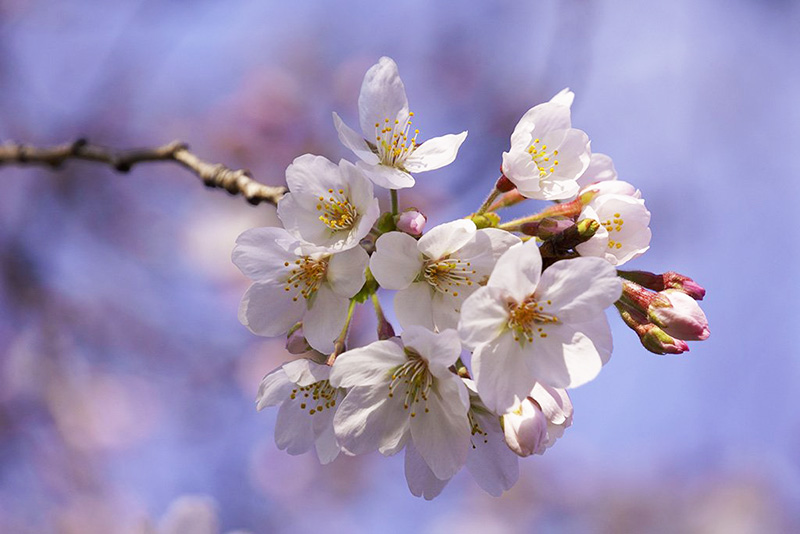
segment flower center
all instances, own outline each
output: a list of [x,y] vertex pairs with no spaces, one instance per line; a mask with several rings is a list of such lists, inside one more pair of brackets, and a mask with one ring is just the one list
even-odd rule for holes
[[457,258],[444,258],[437,260],[432,260],[427,262],[424,267],[423,274],[425,280],[438,291],[444,293],[450,293],[456,298],[459,294],[458,288],[472,286],[474,282],[471,280],[470,275],[474,275],[478,271],[471,269],[471,263]]
[[318,219],[332,230],[349,230],[354,226],[358,215],[356,208],[351,204],[349,199],[344,194],[344,190],[340,189],[336,191],[328,189],[329,196],[327,200],[324,196],[320,196],[316,209],[322,213]]
[[419,402],[424,405],[424,413],[430,412],[427,406],[428,394],[433,384],[433,378],[428,370],[427,363],[417,354],[413,350],[406,348],[405,352],[409,359],[403,364],[396,368],[392,374],[389,389],[388,397],[393,398],[396,392],[403,396],[403,408],[410,411],[410,416],[415,417]]
[[409,112],[407,117],[403,123],[396,119],[392,122],[389,118],[384,119],[384,123],[376,122],[375,125],[377,154],[383,165],[402,168],[404,162],[411,153],[416,149],[418,145],[416,140],[419,130],[415,129],[413,132],[413,137],[409,138],[410,127],[412,123],[411,118],[415,113]]
[[547,334],[544,330],[545,325],[558,323],[559,319],[553,314],[545,312],[545,307],[553,304],[550,300],[539,302],[531,295],[521,303],[509,303],[509,314],[508,325],[514,333],[514,339],[522,344],[533,341],[534,337],[546,338]]
[[336,404],[338,392],[337,388],[331,386],[328,380],[323,380],[306,386],[293,389],[290,395],[290,400],[295,400],[299,399],[301,410],[308,410],[309,415],[322,412],[326,409],[334,408]]
[[620,232],[624,224],[624,220],[622,218],[620,213],[616,213],[613,215],[613,219],[608,219],[600,223],[605,227],[605,228],[609,234],[608,249],[619,249],[622,247],[622,243],[619,241],[615,241],[610,237],[613,231]]
[[[294,265],[290,271],[284,287],[285,291],[299,290],[291,300],[297,301],[300,295],[307,300],[313,296],[321,284],[327,269],[329,256],[316,259],[309,256],[305,256],[294,261]],[[289,267],[291,264],[285,261],[284,266]]]
[[527,150],[538,169],[540,178],[544,178],[555,171],[555,167],[559,165],[559,161],[555,159],[558,154],[558,150],[553,150],[549,152],[546,144],[542,144],[540,139],[536,138]]

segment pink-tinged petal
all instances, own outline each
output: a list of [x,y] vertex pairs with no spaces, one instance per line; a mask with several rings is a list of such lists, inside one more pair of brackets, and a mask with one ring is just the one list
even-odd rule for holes
[[536,380],[526,364],[526,357],[521,351],[519,345],[509,332],[490,342],[480,345],[473,354],[472,361],[472,370],[481,399],[488,408],[496,413],[505,413],[530,392]]
[[306,303],[302,297],[295,301],[286,293],[283,286],[270,283],[254,283],[245,293],[240,304],[238,316],[241,323],[255,334],[265,336],[276,336],[286,333],[293,326],[302,319]]
[[326,427],[325,431],[318,436],[315,441],[315,447],[317,455],[322,465],[327,465],[337,458],[340,452],[340,448],[336,439],[334,429],[332,424],[330,424]]
[[254,280],[264,282],[276,282],[284,279],[286,272],[285,262],[292,262],[297,258],[290,250],[297,239],[282,228],[272,227],[250,229],[242,233],[237,239],[232,254],[232,261],[246,276]]
[[370,270],[381,287],[392,290],[401,290],[409,286],[421,272],[423,265],[423,258],[417,247],[417,241],[412,237],[402,232],[390,232],[380,236],[375,244],[376,248],[370,259]]
[[459,219],[454,221],[436,226],[427,232],[418,240],[418,249],[428,258],[436,260],[453,253],[461,248],[469,242],[475,236],[477,229],[475,225],[472,221],[464,219]]
[[534,338],[532,351],[526,361],[531,372],[538,382],[557,388],[575,388],[594,379],[610,356],[612,347],[610,330],[604,313],[600,312],[599,316],[593,320],[577,324],[567,324],[549,325],[547,329],[548,338]]
[[616,275],[616,271],[605,259],[592,257],[583,257],[556,262],[543,272],[535,297],[540,303],[548,302],[544,311],[557,317],[560,322],[574,323],[587,321],[601,314],[603,310],[620,298],[622,291],[622,282]]
[[535,291],[540,279],[542,264],[541,255],[535,240],[531,240],[512,247],[499,258],[486,286],[502,289],[516,301],[521,302]]
[[358,158],[368,164],[373,165],[377,164],[379,160],[378,156],[370,149],[364,137],[356,132],[344,123],[337,113],[333,111],[333,119],[334,125],[337,131],[340,142],[355,153]]
[[539,405],[544,415],[550,423],[561,425],[573,416],[573,406],[569,397],[565,390],[551,387],[541,383],[537,383],[532,390],[529,396],[533,398]]
[[263,378],[259,386],[256,399],[256,405],[258,410],[271,406],[277,405],[287,400],[292,390],[295,386],[288,378],[282,367],[279,367],[268,374]]
[[465,386],[457,376],[451,375],[452,379],[437,379],[425,403],[426,411],[418,409],[416,415],[411,418],[410,425],[412,439],[417,450],[438,479],[448,479],[455,475],[465,464],[470,445],[471,431],[467,416],[468,404],[465,400],[466,394]]
[[509,317],[509,311],[506,301],[506,291],[500,288],[484,287],[479,289],[467,298],[463,305],[458,327],[459,334],[464,346],[470,350],[474,350],[478,345],[491,342],[506,330]]
[[409,443],[406,448],[404,469],[408,487],[412,494],[417,497],[423,497],[427,500],[431,500],[440,494],[449,481],[437,478],[414,447],[413,443]]
[[599,153],[592,153],[589,165],[578,180],[579,187],[584,187],[590,184],[601,182],[617,180],[617,173],[612,160],[609,156]]
[[651,215],[645,206],[644,201],[627,195],[610,194],[597,197],[586,209],[592,207],[596,210],[597,220],[603,224],[608,236],[606,248],[603,252],[603,256],[613,265],[621,265],[645,252],[649,247],[651,233],[648,227]]
[[670,301],[673,307],[661,307],[651,306],[649,310],[650,318],[670,336],[684,340],[704,340],[711,336],[707,318],[699,304],[690,296],[676,289],[667,289],[659,293],[664,296]]
[[505,176],[510,179],[523,195],[529,198],[536,198],[540,189],[540,182],[538,169],[530,154],[524,149],[516,149],[512,148],[509,152],[502,153],[502,171]]
[[463,246],[452,256],[470,264],[468,269],[475,272],[468,276],[474,285],[462,285],[458,290],[461,294],[470,293],[476,289],[478,284],[486,283],[499,257],[512,246],[520,242],[519,238],[506,231],[493,228],[477,230],[474,238]]
[[338,442],[343,450],[352,455],[362,454],[376,450],[388,436],[395,436],[397,428],[407,423],[407,416],[401,402],[396,402],[388,397],[388,386],[383,385],[352,388],[341,403],[334,417],[334,428]]
[[398,291],[394,299],[394,310],[398,321],[403,328],[407,328],[413,325],[421,326],[430,330],[434,329],[432,310],[432,300],[435,289],[425,281],[413,283],[405,289]]
[[326,194],[329,189],[340,189],[342,181],[338,166],[324,157],[310,154],[305,154],[296,158],[286,169],[286,179],[288,188],[296,197],[297,202],[306,209],[314,210],[321,194]]
[[405,347],[413,349],[428,362],[428,367],[432,375],[438,378],[449,378],[452,374],[448,368],[454,364],[461,353],[461,343],[455,330],[445,330],[437,334],[428,329],[418,326],[409,326],[401,333],[401,338]]
[[473,449],[468,456],[466,466],[479,486],[489,494],[498,497],[516,483],[519,477],[518,457],[509,449],[505,442],[498,415],[481,410],[473,410],[473,418],[484,434],[472,434],[472,441]]
[[325,354],[333,352],[334,342],[341,332],[346,321],[348,305],[348,298],[337,295],[327,285],[322,284],[316,292],[312,306],[305,314],[303,320],[304,335],[310,346],[316,350]]
[[407,158],[403,164],[404,168],[409,172],[413,173],[434,170],[448,165],[454,161],[461,145],[467,137],[467,130],[459,134],[450,134],[429,139],[424,142],[415,149]]
[[511,146],[523,149],[527,149],[534,137],[541,137],[546,133],[553,130],[566,129],[571,127],[570,112],[569,106],[565,106],[558,102],[547,102],[533,107],[525,113],[518,123],[511,137]]
[[330,370],[329,366],[317,363],[311,360],[303,358],[285,363],[282,367],[286,375],[291,382],[301,387],[305,387],[320,381],[329,379]]
[[336,387],[345,388],[364,386],[377,386],[382,384],[388,389],[392,371],[406,361],[406,356],[399,344],[391,340],[375,341],[367,346],[346,351],[338,356],[331,370],[329,379],[331,384]]
[[299,402],[284,402],[278,412],[275,428],[275,441],[279,449],[285,450],[292,455],[302,454],[310,450],[314,443],[315,439],[312,427],[312,417],[306,409],[301,408]]
[[392,124],[396,119],[403,123],[408,116],[408,103],[404,85],[399,75],[396,63],[389,57],[381,57],[378,62],[368,70],[363,81],[358,101],[360,125],[366,137],[371,138],[376,129],[375,124],[383,124],[387,118]]
[[374,184],[387,189],[401,189],[413,187],[415,183],[414,178],[408,173],[399,169],[380,164],[376,165],[370,165],[360,161],[355,164]]
[[332,255],[329,261],[326,273],[326,280],[330,285],[332,291],[341,297],[350,298],[354,296],[363,286],[366,280],[366,269],[369,262],[369,257],[364,249],[359,246]]
[[549,102],[565,106],[569,108],[572,104],[574,100],[574,94],[569,88],[565,88],[551,98]]

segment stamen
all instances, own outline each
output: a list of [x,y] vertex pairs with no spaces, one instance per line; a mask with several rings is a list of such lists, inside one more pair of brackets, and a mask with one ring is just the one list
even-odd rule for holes
[[285,291],[289,292],[293,289],[300,289],[291,300],[296,301],[302,296],[306,300],[313,296],[320,285],[326,272],[329,258],[329,255],[318,259],[314,259],[309,256],[305,256],[295,261],[296,266],[290,270],[284,286]]
[[551,313],[546,312],[545,307],[553,305],[550,300],[539,302],[531,295],[521,303],[509,302],[509,313],[508,326],[513,331],[514,339],[521,344],[532,342],[536,336],[543,338],[547,338],[547,332],[545,332],[545,327],[550,324],[555,324],[559,322],[558,317]]
[[[437,260],[426,262],[423,272],[424,279],[439,292],[446,293],[450,293],[452,289],[473,285],[472,275],[476,275],[477,271],[471,268],[471,263],[458,258],[450,258],[447,257]],[[452,291],[453,297],[458,297],[460,291]]]

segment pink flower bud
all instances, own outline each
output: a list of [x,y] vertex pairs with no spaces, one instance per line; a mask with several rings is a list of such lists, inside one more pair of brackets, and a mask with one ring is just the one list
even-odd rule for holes
[[503,425],[506,443],[511,450],[521,457],[529,456],[535,453],[542,454],[546,448],[548,427],[546,418],[541,409],[528,397],[524,400],[514,409],[503,415]]
[[401,231],[413,236],[420,236],[422,233],[427,219],[421,212],[411,209],[400,214],[396,224],[397,230]]
[[664,306],[659,302],[655,302],[648,308],[648,318],[670,336],[684,340],[704,340],[709,337],[710,333],[706,316],[695,300],[687,294],[675,289],[668,289],[658,293],[669,300],[669,306]]
[[640,339],[644,347],[649,351],[656,354],[679,354],[689,351],[688,345],[684,340],[674,338],[665,333],[662,329],[651,323],[644,326],[640,335]]
[[681,291],[696,300],[702,300],[706,293],[705,289],[690,278],[675,272],[668,272],[663,275],[665,287]]

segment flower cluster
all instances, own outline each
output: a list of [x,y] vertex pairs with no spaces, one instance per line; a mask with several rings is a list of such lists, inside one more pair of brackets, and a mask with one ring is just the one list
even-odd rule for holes
[[[568,89],[525,113],[513,131],[509,151],[502,154],[502,174],[479,210],[463,218],[423,231],[427,218],[414,208],[399,210],[398,190],[415,185],[413,174],[446,166],[454,160],[468,132],[421,140],[395,62],[386,56],[367,71],[358,101],[361,134],[347,126],[335,112],[332,118],[340,140],[360,160],[355,164],[307,154],[299,157],[286,170],[287,192],[277,207],[284,228],[257,228],[244,232],[237,241],[232,260],[254,282],[242,299],[238,317],[256,335],[287,336],[287,350],[305,357],[287,363],[265,376],[258,393],[257,408],[280,405],[275,431],[276,445],[294,455],[315,448],[321,463],[333,461],[339,454],[356,455],[376,450],[387,456],[405,450],[405,474],[412,494],[433,499],[464,466],[484,490],[495,496],[510,488],[518,478],[518,457],[544,453],[572,423],[573,409],[567,390],[594,379],[612,354],[612,338],[604,310],[613,305],[651,353],[679,353],[688,350],[687,340],[704,340],[709,334],[706,317],[696,302],[706,293],[695,281],[673,272],[661,274],[616,269],[650,248],[650,215],[638,189],[619,179],[610,157],[591,152],[588,134],[572,127],[570,109],[574,96]],[[348,347],[347,336],[355,308],[370,299],[378,319],[377,339],[364,347]],[[556,201],[535,214],[502,223],[497,211],[528,199]],[[394,314],[401,333],[384,317],[377,291],[394,290]],[[374,190],[374,185],[391,190],[392,210],[381,214]]]

